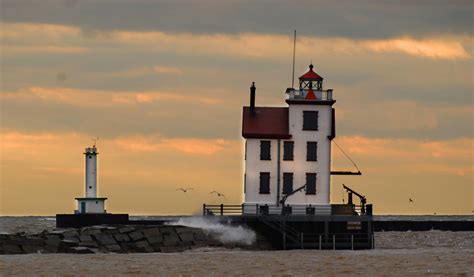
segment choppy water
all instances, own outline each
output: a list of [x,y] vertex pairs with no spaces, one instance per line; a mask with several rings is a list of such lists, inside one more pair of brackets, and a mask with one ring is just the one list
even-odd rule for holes
[[[318,275],[343,276],[474,276],[474,232],[459,232],[429,231],[427,232],[379,232],[375,234],[376,249],[359,251],[305,250],[279,251],[245,251],[241,250],[205,249],[169,254],[160,253],[142,254],[100,254],[88,255],[66,254],[46,254],[6,255],[0,256],[0,276],[74,275],[95,276],[111,275],[190,276],[269,276],[273,275],[284,276],[314,276]],[[54,229],[55,225],[54,217],[0,217],[0,232],[23,232],[32,233],[47,229]],[[473,220],[470,218],[458,220]]]

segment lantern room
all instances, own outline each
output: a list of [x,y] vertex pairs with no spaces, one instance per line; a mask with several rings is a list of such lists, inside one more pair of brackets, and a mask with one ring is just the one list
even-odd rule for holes
[[288,95],[287,104],[294,100],[297,101],[317,101],[319,102],[334,101],[333,96],[333,90],[331,89],[323,90],[323,78],[317,73],[313,70],[314,66],[310,63],[309,69],[306,73],[299,77],[299,89],[289,88],[285,91]]
[[300,90],[310,89],[318,91],[322,91],[322,86],[323,78],[315,72],[313,70],[313,66],[311,63],[309,66],[309,71],[304,74],[299,78],[300,82]]

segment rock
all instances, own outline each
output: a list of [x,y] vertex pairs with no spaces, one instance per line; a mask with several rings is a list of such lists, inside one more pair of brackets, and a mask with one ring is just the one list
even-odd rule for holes
[[193,233],[189,232],[185,232],[187,233],[183,233],[179,234],[179,236],[182,242],[190,242],[194,241],[194,237]]
[[99,234],[94,234],[93,236],[97,242],[101,245],[107,245],[116,244],[116,242],[112,235],[108,234],[105,234],[101,233]]
[[143,230],[143,233],[145,237],[152,236],[161,236],[160,228],[158,227],[153,227],[155,228],[151,228]]
[[61,240],[59,244],[59,250],[62,251],[63,251],[68,248],[75,247],[79,246],[78,242],[69,240],[64,239],[66,240]]
[[31,237],[27,237],[27,241],[25,242],[29,245],[34,246],[43,246],[45,244],[43,239],[38,237],[34,237],[30,236]]
[[144,237],[143,233],[140,231],[136,231],[132,232],[128,234],[130,238],[134,241],[137,241],[143,239]]
[[196,230],[194,233],[195,240],[200,241],[205,241],[209,239],[209,237],[205,234],[204,233],[202,230]]
[[92,242],[93,240],[92,236],[90,235],[80,235],[79,238],[80,242]]
[[94,241],[83,241],[85,242],[80,242],[79,245],[80,246],[84,247],[97,248],[99,247],[98,243]]
[[129,242],[130,240],[129,236],[125,234],[115,234],[114,237],[117,242]]
[[156,235],[158,236],[147,236],[146,239],[148,242],[148,243],[153,244],[161,244],[163,241],[163,237],[160,235]]
[[22,254],[23,252],[19,245],[11,244],[4,244],[3,246],[2,244],[3,252],[6,254]]
[[61,234],[65,237],[64,238],[76,237],[80,235],[79,234],[77,230],[69,230],[64,232]]
[[135,228],[131,226],[123,226],[125,227],[121,227],[118,229],[119,233],[127,233],[131,232],[135,230]]
[[154,252],[154,249],[149,245],[147,241],[139,241],[135,243],[138,250],[140,250],[140,252],[145,252],[147,253]]
[[82,236],[83,235],[91,235],[100,234],[102,233],[100,229],[94,228],[88,228],[81,231]]
[[53,246],[58,247],[60,243],[61,240],[57,237],[50,237],[45,240],[44,241],[45,245],[48,246]]
[[22,248],[25,253],[32,253],[45,252],[43,247],[35,245],[23,245]]
[[136,243],[130,242],[123,242],[125,243],[120,243],[120,245],[122,249],[122,251],[128,253],[132,252],[136,252],[137,248],[135,244]]
[[107,245],[104,247],[108,250],[106,251],[113,252],[117,252],[121,251],[121,247],[117,244],[109,244],[111,245]]

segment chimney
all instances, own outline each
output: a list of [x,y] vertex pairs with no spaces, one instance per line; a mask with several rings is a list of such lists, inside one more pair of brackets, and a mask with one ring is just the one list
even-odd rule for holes
[[250,88],[250,112],[251,116],[255,116],[256,112],[255,111],[255,95],[256,89],[255,84],[256,83],[252,82],[252,86]]

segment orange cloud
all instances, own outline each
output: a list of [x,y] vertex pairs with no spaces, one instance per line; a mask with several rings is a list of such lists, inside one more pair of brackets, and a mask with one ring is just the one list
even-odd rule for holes
[[178,92],[161,92],[153,91],[121,92],[109,91],[89,90],[55,87],[31,87],[15,92],[5,92],[0,95],[0,100],[24,101],[28,100],[61,103],[77,106],[89,106],[103,107],[121,105],[139,105],[145,103],[151,103],[163,101],[174,101],[195,102],[210,105],[220,103],[221,100],[203,96],[184,95]]
[[134,78],[150,75],[179,75],[183,74],[183,71],[179,68],[175,67],[161,66],[154,66],[152,67],[133,68],[125,71],[104,74],[104,75],[113,77],[117,77]]
[[[355,161],[361,161],[369,168],[376,169],[377,171],[420,172],[443,172],[462,176],[474,174],[474,166],[472,158],[472,154],[474,151],[474,139],[463,138],[441,141],[429,141],[410,139],[391,139],[371,138],[360,136],[343,136],[335,139]],[[337,149],[333,148],[333,153],[336,167],[346,164],[345,158]]]
[[[226,149],[234,149],[240,147],[240,142],[221,139],[178,138],[168,138],[156,134],[145,136],[139,135],[129,136],[125,136],[103,142],[116,151],[121,151],[125,150],[135,152],[156,152],[165,151],[178,152],[186,154],[212,155]],[[6,130],[0,134],[1,148],[3,152],[13,153],[16,151],[22,152],[24,151],[30,154],[34,154],[52,151],[57,151],[57,148],[69,143],[79,144],[92,142],[86,134],[72,133],[27,133],[23,132]]]
[[[128,46],[137,47],[144,47],[148,50],[155,51],[166,51],[178,53],[206,54],[267,59],[286,59],[294,46],[290,36],[281,35],[249,33],[233,34],[224,34],[220,33],[212,34],[172,33],[157,31],[124,31],[120,30],[109,32],[85,32],[78,28],[73,26],[41,24],[21,24],[3,23],[1,27],[4,31],[1,36],[6,42],[3,46],[11,53],[36,50],[32,46],[38,46],[37,51],[67,51],[68,47],[73,47],[68,51],[85,51],[85,48],[98,49],[119,44],[123,50]],[[311,56],[317,53],[329,55],[338,53],[353,54],[368,52],[383,53],[399,53],[412,56],[436,59],[468,59],[472,56],[466,48],[470,45],[472,40],[471,36],[446,36],[429,37],[417,39],[408,36],[376,40],[358,39],[350,39],[338,37],[321,37],[302,36],[298,37],[297,51],[300,56]],[[128,72],[128,74],[143,74],[143,70],[160,74],[179,74],[174,69],[158,67],[159,68],[138,69],[134,72]]]
[[141,136],[125,137],[119,138],[114,141],[119,147],[125,150],[136,152],[155,152],[171,150],[189,154],[211,155],[223,150],[227,147],[235,147],[235,142],[233,142],[221,139],[200,139],[190,138],[192,139],[177,138],[173,139],[169,138],[163,138],[158,135],[152,136]]
[[446,59],[464,59],[472,57],[464,48],[461,42],[455,40],[437,39],[424,39],[418,40],[408,37],[404,37],[402,38],[384,40],[378,40],[364,42],[364,44],[367,48],[377,52],[398,52],[405,53],[409,55],[431,58]]

